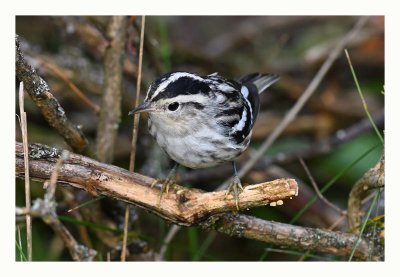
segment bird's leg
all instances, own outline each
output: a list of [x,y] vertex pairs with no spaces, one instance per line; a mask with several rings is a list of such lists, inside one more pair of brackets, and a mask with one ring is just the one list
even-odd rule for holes
[[233,168],[234,172],[234,175],[230,184],[227,191],[226,195],[230,193],[234,196],[237,210],[239,210],[239,195],[243,190],[240,179],[237,172],[236,167],[235,161],[232,161]]
[[172,168],[165,179],[160,181],[161,180],[156,180],[152,183],[151,187],[154,187],[154,185],[160,182],[161,182],[162,185],[160,194],[159,198],[159,202],[161,201],[162,195],[165,191],[168,195],[168,193],[170,186],[174,185],[176,181],[176,177],[177,171],[179,164],[175,162]]

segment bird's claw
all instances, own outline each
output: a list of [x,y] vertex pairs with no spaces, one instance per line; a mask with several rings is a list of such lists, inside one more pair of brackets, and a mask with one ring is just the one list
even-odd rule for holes
[[157,184],[161,184],[160,196],[159,196],[158,200],[158,204],[160,204],[162,196],[164,192],[168,194],[170,187],[173,187],[176,181],[175,176],[168,176],[166,179],[162,180],[154,180],[150,187],[152,188]]
[[238,176],[234,176],[234,177],[227,190],[226,195],[231,194],[232,194],[235,199],[236,209],[239,210],[239,196],[242,191],[243,191],[243,186],[242,188],[241,182]]

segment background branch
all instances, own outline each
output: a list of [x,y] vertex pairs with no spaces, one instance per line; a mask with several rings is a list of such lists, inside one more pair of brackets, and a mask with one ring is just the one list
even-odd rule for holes
[[77,152],[82,152],[87,145],[87,141],[81,130],[67,119],[64,109],[60,105],[56,98],[50,93],[50,89],[45,81],[38,75],[33,67],[27,63],[20,48],[19,36],[15,36],[16,46],[16,75],[18,79],[23,82],[26,90],[33,101],[40,110],[42,114],[50,125],[57,130],[59,134],[63,137],[67,144],[72,147],[73,150]]
[[96,147],[96,154],[99,160],[110,163],[113,162],[115,142],[121,115],[121,90],[124,48],[126,39],[127,16],[111,16],[107,32],[107,37],[109,40],[109,44],[105,52],[104,61],[104,87],[97,130]]

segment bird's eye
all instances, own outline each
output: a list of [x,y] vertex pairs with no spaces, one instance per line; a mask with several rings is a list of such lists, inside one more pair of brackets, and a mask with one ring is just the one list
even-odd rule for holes
[[178,102],[174,102],[168,105],[168,110],[172,111],[176,111],[178,109],[179,105],[179,104]]

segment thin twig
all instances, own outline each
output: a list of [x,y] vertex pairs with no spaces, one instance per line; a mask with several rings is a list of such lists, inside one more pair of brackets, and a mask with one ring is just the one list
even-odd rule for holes
[[69,157],[69,153],[67,150],[63,150],[60,157],[57,161],[52,172],[50,176],[50,180],[45,182],[44,187],[47,191],[46,190],[45,200],[51,201],[55,201],[55,196],[56,184],[58,179],[58,175],[62,165],[68,158]]
[[127,251],[127,244],[129,229],[129,204],[127,204],[125,208],[124,217],[124,222],[123,237],[122,246],[121,257],[121,261],[126,261]]
[[[274,141],[279,137],[282,132],[295,117],[316,90],[323,79],[346,45],[351,42],[363,27],[367,21],[369,17],[361,17],[354,26],[337,44],[310,83],[304,92],[280,123],[267,139],[264,141],[255,154],[238,172],[239,177],[243,177],[257,162],[264,154]],[[227,180],[224,184],[224,188],[228,185],[230,180]]]
[[308,177],[316,193],[321,200],[327,205],[339,213],[339,214],[344,215],[346,214],[345,211],[344,211],[331,202],[326,198],[323,196],[318,187],[318,186],[309,169],[302,158],[300,157],[298,157],[300,162]]
[[76,261],[92,261],[97,252],[83,245],[79,244],[69,231],[60,221],[57,215],[56,210],[57,203],[55,198],[56,184],[61,173],[63,164],[68,160],[70,153],[65,149],[59,156],[52,169],[50,172],[50,178],[45,183],[46,192],[43,199],[36,199],[30,212],[32,215],[41,217],[43,221],[51,227],[58,236],[62,239],[72,258]]
[[164,259],[165,254],[167,251],[169,245],[172,240],[181,228],[180,226],[176,225],[172,225],[164,239],[162,246],[158,254],[156,254],[155,259],[157,261],[163,261]]
[[[342,221],[346,219],[346,215],[345,214],[341,216],[330,226],[329,226],[328,230],[334,230]],[[347,214],[347,211],[346,212]]]
[[[142,16],[140,38],[139,57],[138,74],[136,88],[136,94],[134,106],[135,107],[139,106],[142,72],[143,50],[144,33],[145,23],[145,16]],[[134,122],[132,139],[131,148],[129,170],[134,173],[135,165],[135,161],[136,149],[138,133],[140,114],[134,114]],[[127,243],[128,232],[129,214],[129,205],[127,205],[125,209],[124,226],[124,232],[122,249],[121,254],[121,261],[126,261]]]
[[[24,160],[25,176],[27,176],[25,179],[25,204],[28,211],[31,207],[30,185],[29,174],[29,156],[28,145],[27,122],[26,113],[24,110],[24,86],[23,82],[20,82],[19,93],[20,118],[20,122],[22,135],[24,154]],[[32,261],[32,221],[31,217],[28,212],[26,215],[26,223],[27,241],[28,261]]]
[[105,198],[104,196],[100,196],[89,200],[85,202],[75,206],[75,207],[69,209],[67,212],[70,213],[76,210],[91,204]]
[[361,89],[357,78],[347,49],[344,49],[345,54],[350,67],[351,72],[359,94],[365,111],[367,115],[369,120],[382,144],[384,143],[384,140],[381,134],[373,120],[371,114],[369,113],[368,106],[366,102]]
[[[142,16],[141,27],[140,40],[139,57],[138,74],[136,86],[136,96],[135,98],[134,107],[137,107],[139,105],[140,97],[141,84],[142,72],[143,50],[144,31],[145,23],[145,16]],[[134,113],[134,122],[132,140],[131,147],[130,160],[129,169],[132,173],[133,172],[135,167],[135,159],[137,143],[138,131],[139,122],[140,118],[140,113],[136,113],[135,115]]]
[[87,105],[90,108],[97,114],[99,113],[100,109],[100,107],[96,104],[91,101],[72,81],[66,76],[67,75],[54,65],[46,61],[42,60],[42,64],[51,71],[68,85],[74,94],[81,99],[83,103]]

